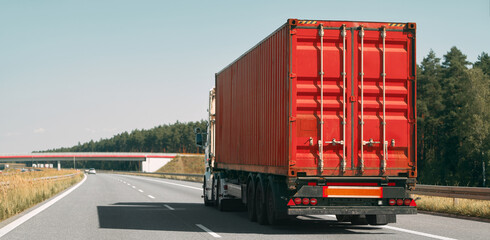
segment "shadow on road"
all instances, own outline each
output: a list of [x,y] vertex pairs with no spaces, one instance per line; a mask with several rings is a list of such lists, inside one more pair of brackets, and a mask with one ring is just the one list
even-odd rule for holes
[[339,223],[335,220],[327,220],[311,216],[288,220],[279,225],[271,226],[263,226],[248,220],[246,212],[241,211],[237,212],[221,212],[212,207],[205,207],[203,204],[197,203],[153,202],[121,202],[110,205],[97,207],[99,223],[100,228],[119,229],[129,229],[163,231],[203,232],[194,224],[201,224],[209,228],[216,233],[249,234],[273,234],[277,235],[292,234],[302,235],[315,234],[390,234],[385,232],[380,232],[380,227],[364,226],[354,226],[349,224]]

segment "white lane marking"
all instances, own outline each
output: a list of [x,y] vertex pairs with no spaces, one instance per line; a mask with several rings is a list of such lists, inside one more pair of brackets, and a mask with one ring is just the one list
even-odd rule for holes
[[221,236],[212,231],[204,226],[200,224],[197,224],[195,225],[205,231],[211,235],[216,238],[221,238]]
[[[157,182],[162,183],[173,185],[185,187],[192,189],[193,189],[197,190],[202,191],[202,188],[199,188],[186,185],[179,184],[165,181],[157,180],[148,179],[144,178],[138,178],[144,180]],[[133,177],[132,175],[131,177]]]
[[[379,227],[393,230],[403,232],[427,237],[432,238],[444,240],[455,240],[457,239],[445,237],[431,234],[421,232],[410,230],[405,229],[391,226],[377,226]],[[323,215],[325,216],[333,218],[337,218],[336,217],[335,215]]]
[[380,226],[380,227],[397,231],[409,233],[413,234],[427,237],[432,238],[444,240],[455,240],[457,239],[445,237],[431,234],[421,232],[410,230],[405,229],[396,227],[388,226]]
[[170,210],[176,210],[174,208],[166,204],[164,206]]
[[71,188],[60,195],[54,198],[43,205],[28,213],[9,224],[4,227],[0,229],[0,238],[2,237],[22,224],[38,214],[51,206],[55,203],[63,198],[69,194],[83,184],[87,178],[87,175],[84,175],[84,179],[79,183]]
[[132,186],[132,188],[136,188],[136,186]]
[[138,191],[142,193],[144,191],[140,189]]
[[131,184],[127,183],[128,186],[131,186],[129,185]]
[[153,199],[155,199],[155,197],[151,195],[146,195],[149,197]]

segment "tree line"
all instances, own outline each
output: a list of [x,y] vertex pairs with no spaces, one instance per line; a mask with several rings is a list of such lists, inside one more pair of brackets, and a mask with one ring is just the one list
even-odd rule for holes
[[457,47],[452,47],[443,57],[442,61],[431,50],[418,67],[417,76],[417,100],[418,160],[419,182],[424,184],[474,186],[482,186],[489,180],[488,167],[490,155],[490,58],[488,54],[483,52],[474,63],[470,63],[462,52]]
[[[43,151],[39,152],[145,152],[190,153],[201,153],[204,151],[195,145],[195,129],[200,128],[205,132],[207,128],[207,122],[203,120],[194,122],[176,122],[172,124],[164,124],[147,130],[143,129],[139,130],[137,129],[130,132],[124,132],[107,139],[101,139],[98,141],[91,141],[71,147],[65,147]],[[126,161],[78,161],[74,162],[61,162],[62,168],[91,168],[113,170],[117,170],[136,171],[141,170],[138,162]]]
[[172,124],[165,124],[147,130],[143,129],[139,130],[137,129],[130,132],[124,132],[107,139],[101,139],[98,141],[91,141],[71,147],[64,147],[41,152],[147,152],[190,153],[200,153],[203,151],[195,145],[195,136],[194,129],[199,128],[206,132],[207,126],[207,122],[203,120],[194,122],[176,122]]

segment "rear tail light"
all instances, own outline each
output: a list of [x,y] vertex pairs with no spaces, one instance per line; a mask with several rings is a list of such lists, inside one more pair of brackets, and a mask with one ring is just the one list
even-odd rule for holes
[[418,206],[417,205],[415,200],[413,199],[410,204],[409,206],[414,207]]
[[294,201],[295,204],[297,205],[301,204],[302,201],[301,198],[295,198]]
[[396,204],[396,200],[394,199],[389,199],[388,203],[389,203],[390,206],[394,206]]
[[399,206],[403,205],[404,201],[403,199],[397,199],[396,204],[397,202],[398,207]]
[[315,198],[311,198],[310,201],[311,206],[312,205],[316,205],[317,203],[317,199]]
[[409,206],[411,204],[412,200],[413,199],[408,198],[404,200],[404,205]]
[[310,201],[308,198],[303,198],[302,201],[303,205],[308,205]]

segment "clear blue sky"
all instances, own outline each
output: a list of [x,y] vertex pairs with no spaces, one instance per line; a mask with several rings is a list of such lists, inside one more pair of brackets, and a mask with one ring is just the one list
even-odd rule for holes
[[418,23],[417,42],[418,63],[432,48],[440,58],[453,46],[458,46],[472,63],[482,51],[490,52],[490,1],[313,1],[201,1],[95,0],[73,1],[0,0],[0,153],[21,153],[73,145],[93,139],[108,138],[120,132],[143,128],[147,129],[162,124],[178,121],[194,121],[206,118],[207,95],[214,82],[214,74],[291,18],[310,19],[403,22],[414,22]]

